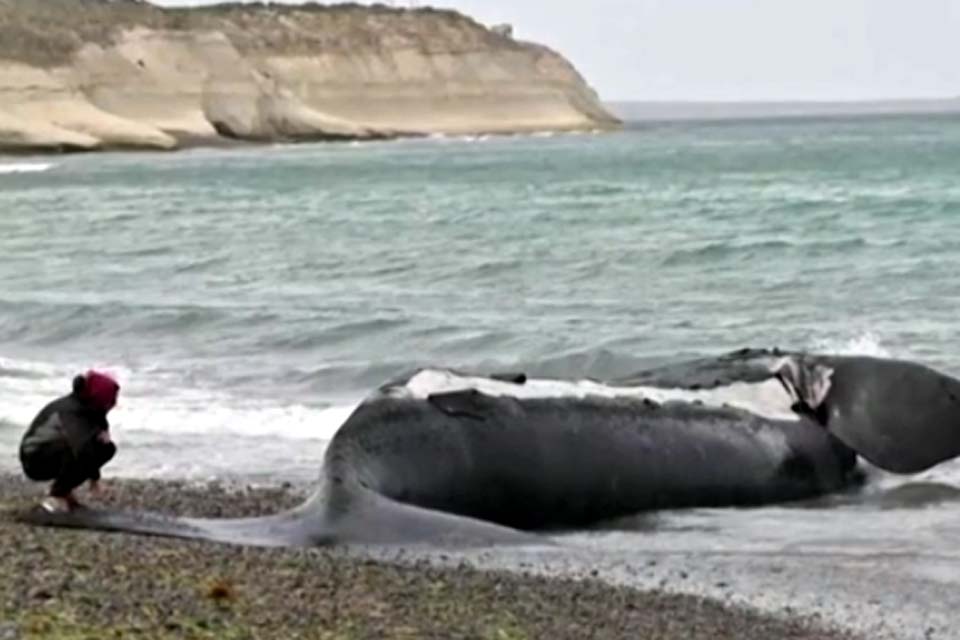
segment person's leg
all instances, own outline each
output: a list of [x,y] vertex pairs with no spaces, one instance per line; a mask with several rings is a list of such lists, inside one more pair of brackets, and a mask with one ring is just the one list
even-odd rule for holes
[[94,439],[82,453],[82,461],[85,468],[89,470],[88,479],[93,478],[99,478],[99,470],[116,455],[116,445],[112,442],[105,442]]
[[66,500],[72,505],[76,502],[72,494],[73,490],[84,482],[88,476],[88,472],[76,457],[71,455],[62,466],[60,472],[54,480],[49,492],[50,496]]
[[103,442],[93,439],[81,450],[79,456],[70,456],[63,465],[51,488],[50,495],[56,497],[64,498],[72,503],[76,502],[72,495],[73,490],[89,479],[99,478],[99,470],[105,464],[116,454],[116,446],[111,442]]
[[31,480],[40,482],[52,480],[58,476],[65,463],[65,459],[73,456],[66,442],[49,442],[36,447],[20,450],[20,460],[25,475]]

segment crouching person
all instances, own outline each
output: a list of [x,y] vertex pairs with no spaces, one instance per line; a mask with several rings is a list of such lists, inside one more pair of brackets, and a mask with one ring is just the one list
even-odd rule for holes
[[48,495],[42,502],[43,508],[51,512],[68,511],[80,505],[72,491],[88,480],[91,494],[100,494],[100,470],[117,452],[110,436],[107,413],[115,406],[120,386],[114,379],[106,374],[91,370],[74,378],[72,393],[48,403],[37,415],[22,438],[19,454],[25,475],[35,481],[53,481]]

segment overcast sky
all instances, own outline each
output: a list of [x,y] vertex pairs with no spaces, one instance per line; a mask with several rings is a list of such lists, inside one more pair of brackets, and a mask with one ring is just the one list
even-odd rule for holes
[[[606,100],[847,100],[908,97],[948,97],[960,95],[960,0],[580,0],[439,0],[421,3],[456,8],[486,23],[508,22],[514,25],[516,37],[545,43],[567,56]],[[176,5],[198,4],[198,0],[154,0],[157,4]],[[395,0],[394,4],[408,4],[410,0]]]

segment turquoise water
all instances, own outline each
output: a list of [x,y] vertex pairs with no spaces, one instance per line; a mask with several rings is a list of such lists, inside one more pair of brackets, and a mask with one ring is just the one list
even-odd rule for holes
[[[325,444],[358,400],[375,385],[418,364],[514,369],[554,375],[616,376],[668,359],[753,345],[904,356],[960,374],[956,313],[960,294],[960,117],[648,124],[606,135],[466,139],[58,157],[0,158],[0,470],[18,470],[15,447],[25,425],[44,402],[68,390],[71,375],[92,365],[110,368],[123,382],[121,404],[111,416],[120,451],[104,475],[308,483],[317,476]],[[692,590],[727,599],[736,591],[752,606],[785,606],[871,627],[897,618],[914,638],[954,628],[960,464],[951,461],[915,478],[874,473],[862,494],[760,509],[695,509],[639,517],[623,531],[580,533],[564,540],[582,555],[584,570],[647,586]],[[488,557],[515,567],[519,557],[506,552]]]
[[0,159],[0,466],[15,468],[14,446],[23,426],[44,401],[68,388],[71,374],[93,364],[116,371],[125,387],[113,423],[124,453],[114,464],[114,473],[182,477],[314,478],[325,443],[356,401],[386,378],[426,363],[465,367],[519,367],[542,374],[615,376],[670,358],[723,351],[748,345],[880,353],[914,358],[960,373],[955,321],[960,283],[960,117],[888,118],[644,125],[613,134],[417,140],[401,142]]

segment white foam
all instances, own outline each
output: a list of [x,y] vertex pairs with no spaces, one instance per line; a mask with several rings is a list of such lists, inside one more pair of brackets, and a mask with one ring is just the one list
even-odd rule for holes
[[61,372],[62,369],[52,364],[17,360],[0,356],[0,376],[19,376],[35,378],[38,377],[48,377],[56,375]]
[[249,437],[271,436],[287,440],[329,440],[354,409],[356,405],[348,405],[320,408],[297,404],[281,405],[262,402],[246,402],[237,399],[232,404],[221,404],[209,398],[190,399],[180,396],[167,399],[140,401],[129,398],[110,415],[115,432],[136,434],[141,431],[158,432],[174,436],[179,434],[234,435]]
[[867,331],[850,338],[826,338],[815,341],[809,351],[815,353],[821,353],[835,355],[854,355],[892,358],[891,352],[881,344],[880,338],[872,332]]
[[[357,405],[343,405],[328,407],[312,407],[301,404],[282,405],[273,403],[244,401],[239,399],[223,404],[224,398],[195,396],[191,398],[186,394],[173,394],[159,398],[133,397],[122,392],[120,402],[109,417],[116,438],[122,439],[125,434],[135,437],[138,432],[164,433],[173,436],[182,434],[231,435],[250,437],[271,436],[287,440],[330,440]],[[44,385],[31,393],[4,398],[0,403],[0,420],[25,427],[43,405],[68,391],[61,385]]]
[[[119,366],[98,366],[94,368],[106,370],[117,378],[122,387],[118,405],[110,415],[110,422],[118,440],[125,433],[135,437],[137,432],[156,432],[170,434],[225,434],[256,437],[269,436],[292,440],[329,440],[355,408],[356,403],[322,407],[290,402],[285,398],[249,398],[219,390],[184,387],[175,383],[170,375],[147,371],[135,371]],[[0,421],[25,427],[45,403],[69,392],[73,376],[87,368],[69,364],[52,364],[0,358]]]
[[5,164],[0,164],[0,174],[25,173],[30,173],[43,172],[48,170],[55,166],[54,163],[7,163]]
[[726,386],[701,390],[671,389],[640,386],[612,386],[589,380],[568,381],[552,379],[529,379],[520,384],[480,377],[461,376],[450,371],[438,369],[424,369],[416,374],[405,385],[388,390],[393,395],[423,399],[432,394],[469,390],[473,389],[486,395],[514,397],[520,399],[551,398],[584,398],[589,397],[649,399],[660,404],[671,401],[698,402],[710,407],[732,407],[742,409],[763,417],[780,420],[799,420],[797,414],[792,411],[793,398],[778,380],[772,378],[760,383],[737,382]]

